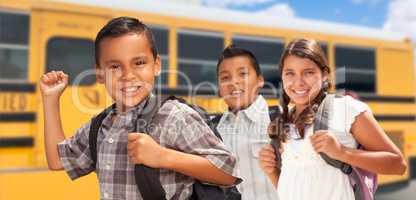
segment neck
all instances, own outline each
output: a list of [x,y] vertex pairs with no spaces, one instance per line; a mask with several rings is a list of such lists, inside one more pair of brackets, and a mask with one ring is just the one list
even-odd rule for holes
[[294,117],[293,115],[294,118],[292,119],[297,119],[302,112],[307,108],[307,105],[295,105],[295,113],[293,113]]
[[248,108],[256,101],[259,96],[260,95],[256,95],[252,100],[247,106],[243,106],[237,109],[232,109],[234,108],[229,107],[229,111],[230,111],[236,115],[237,115],[238,112],[244,110]]
[[133,107],[128,107],[124,105],[116,104],[116,113],[119,114],[125,113],[125,112],[131,108]]

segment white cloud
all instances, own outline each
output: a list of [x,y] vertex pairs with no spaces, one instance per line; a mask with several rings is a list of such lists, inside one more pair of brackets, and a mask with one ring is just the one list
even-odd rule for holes
[[[203,4],[210,7],[227,8],[235,6],[250,6],[254,7],[257,5],[255,4],[270,3],[277,1],[275,0],[202,0]],[[284,3],[275,3],[271,5],[271,6],[261,10],[256,10],[255,9],[254,14],[266,15],[270,15],[286,17],[294,17],[295,15],[295,11],[288,4]],[[249,12],[254,12],[252,11],[246,11]]]
[[285,17],[293,17],[295,16],[295,12],[288,4],[282,3],[278,3],[280,4],[275,4],[272,6],[263,10],[258,11],[255,13],[260,14],[271,15]]
[[404,33],[405,34],[412,38],[414,44],[416,44],[416,1],[412,0],[394,0],[389,3],[387,18],[383,28],[387,30]]
[[275,0],[202,0],[202,3],[208,6],[215,7],[226,8],[232,6],[250,6],[261,3],[270,3],[274,1]]

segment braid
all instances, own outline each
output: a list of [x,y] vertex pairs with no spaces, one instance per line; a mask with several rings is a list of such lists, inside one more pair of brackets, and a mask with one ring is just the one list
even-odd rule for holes
[[294,123],[296,128],[298,129],[302,139],[304,136],[305,127],[309,125],[313,124],[314,121],[320,104],[325,97],[326,95],[325,90],[324,88],[320,90],[320,91],[316,97],[310,105],[302,111],[298,118],[294,119],[292,118],[293,123]]

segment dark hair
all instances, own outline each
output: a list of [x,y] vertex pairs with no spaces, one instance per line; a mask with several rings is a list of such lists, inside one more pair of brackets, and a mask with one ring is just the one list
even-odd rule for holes
[[253,53],[246,49],[239,47],[235,45],[229,45],[223,50],[218,60],[217,64],[217,68],[216,71],[218,75],[220,65],[223,61],[224,59],[231,58],[239,56],[243,56],[248,57],[250,61],[252,66],[256,72],[257,77],[262,75],[261,72],[259,64],[257,59],[254,55]]
[[[293,119],[289,112],[288,104],[290,103],[290,99],[282,87],[282,96],[280,100],[280,104],[283,108],[283,112],[280,118],[277,119],[272,122],[269,128],[270,137],[274,138],[278,137],[279,140],[285,141],[287,137],[289,130],[288,123],[294,123],[299,132],[303,139],[304,135],[304,130],[306,126],[312,124],[313,122],[320,103],[321,103],[324,98],[327,91],[331,85],[328,81],[327,83],[323,83],[322,88],[316,97],[312,101],[312,102],[308,107],[304,109],[297,119]],[[317,65],[322,73],[327,73],[329,76],[330,70],[326,57],[323,51],[320,46],[315,40],[311,39],[296,39],[290,42],[282,54],[279,65],[280,67],[279,69],[280,77],[282,77],[282,74],[285,60],[288,56],[292,55],[297,57],[310,59],[312,61]]]
[[99,64],[100,46],[100,42],[104,39],[108,37],[112,37],[113,38],[121,36],[129,33],[133,33],[140,34],[144,33],[149,43],[154,58],[155,60],[158,54],[157,49],[155,43],[154,37],[151,30],[143,23],[139,20],[135,18],[127,17],[119,17],[111,20],[99,31],[96,37],[94,45],[95,45],[95,61],[98,66]]

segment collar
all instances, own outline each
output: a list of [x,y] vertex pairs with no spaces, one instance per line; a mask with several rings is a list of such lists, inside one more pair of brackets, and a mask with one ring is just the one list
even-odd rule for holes
[[[254,123],[264,123],[264,121],[268,119],[269,114],[268,113],[268,105],[266,101],[262,95],[258,95],[258,96],[254,102],[247,108],[243,110],[238,111],[236,115],[243,115],[247,117],[248,119]],[[220,121],[220,123],[223,123],[224,121],[231,120],[231,118],[235,118],[237,116],[232,112],[228,110],[224,112],[223,116]]]
[[119,113],[116,108],[116,106],[112,106],[112,107],[108,113],[102,124],[105,126],[115,126],[113,118],[119,118],[119,120],[132,120],[136,119],[136,116],[143,111],[143,110],[150,98],[154,97],[155,96],[151,93],[140,102],[134,106],[128,109],[124,112]]

